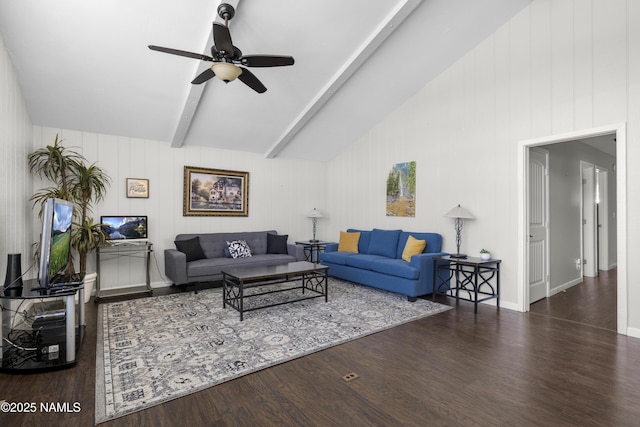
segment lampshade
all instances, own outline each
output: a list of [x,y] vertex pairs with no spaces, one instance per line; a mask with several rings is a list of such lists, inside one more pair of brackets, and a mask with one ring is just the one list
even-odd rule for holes
[[313,210],[309,212],[306,216],[309,218],[319,218],[323,217],[323,215],[320,211],[315,208]]
[[221,80],[227,83],[236,79],[242,72],[240,68],[231,63],[223,62],[215,62],[211,68],[217,77]]
[[475,217],[469,212],[458,204],[459,205],[453,208],[444,215],[446,217],[455,218],[470,219],[474,219]]

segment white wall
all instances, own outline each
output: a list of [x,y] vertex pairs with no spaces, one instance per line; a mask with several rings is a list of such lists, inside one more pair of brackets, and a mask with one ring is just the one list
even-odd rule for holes
[[[543,146],[549,153],[549,207],[550,237],[549,241],[550,259],[550,286],[552,294],[580,281],[581,277],[581,271],[576,269],[575,260],[581,257],[581,180],[580,160],[604,167],[610,166],[615,162],[615,158],[579,141],[570,141],[562,143]],[[615,172],[611,170],[611,178],[608,183],[609,205],[609,217],[615,209],[615,199],[616,187]],[[615,250],[609,250],[609,259],[615,261]],[[615,223],[610,220],[611,232],[615,235],[616,230]],[[605,265],[600,269],[606,269]]]
[[2,37],[0,37],[0,145],[2,152],[0,159],[0,179],[2,186],[0,193],[0,233],[2,237],[0,241],[0,275],[3,285],[5,277],[7,254],[12,253],[22,253],[22,272],[25,273],[33,260],[31,256],[31,231],[30,227],[31,205],[28,200],[31,194],[31,180],[28,170],[27,157],[32,136],[32,126],[13,66],[4,44]]
[[[507,307],[517,308],[519,283],[517,273],[518,234],[517,142],[534,138],[618,123],[627,122],[628,164],[634,165],[640,157],[640,2],[629,0],[536,0],[328,164],[328,182],[331,217],[330,231],[334,236],[345,227],[394,227],[443,233],[445,250],[455,249],[453,224],[441,215],[459,202],[478,218],[466,222],[461,250],[472,254],[485,247],[502,260],[502,302]],[[417,161],[417,200],[416,217],[411,219],[387,218],[384,211],[384,179],[390,166],[397,161]],[[640,253],[640,222],[634,220],[640,210],[640,186],[628,186],[627,195],[629,224],[628,257],[634,260]],[[640,285],[628,279],[628,326],[637,331],[640,326]],[[628,168],[628,182],[640,182],[640,169]],[[629,264],[628,277],[638,277],[640,264]]]
[[[289,242],[311,238],[311,220],[305,217],[306,213],[315,207],[324,212],[326,203],[325,181],[326,177],[326,164],[318,162],[274,159],[268,160],[259,155],[197,147],[171,148],[167,142],[154,141],[34,126],[32,150],[52,143],[58,132],[66,147],[75,147],[91,162],[95,161],[108,172],[113,182],[104,201],[100,203],[95,214],[96,220],[101,215],[147,215],[149,220],[149,236],[154,245],[154,260],[151,267],[153,286],[163,286],[164,262],[164,248],[175,248],[173,241],[176,234],[204,232],[276,230],[280,233],[289,235]],[[249,172],[249,217],[183,217],[183,166],[191,166]],[[144,283],[143,270],[139,261],[121,257],[117,262],[102,263],[101,269],[108,278],[100,283],[104,289]],[[125,181],[127,177],[150,179],[150,197],[146,199],[126,198]],[[94,256],[91,256],[89,270],[94,268]],[[322,231],[322,220],[318,228]],[[36,182],[34,188],[41,184]]]

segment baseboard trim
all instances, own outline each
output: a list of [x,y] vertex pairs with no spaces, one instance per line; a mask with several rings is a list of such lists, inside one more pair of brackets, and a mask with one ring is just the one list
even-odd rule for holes
[[581,279],[580,277],[565,283],[552,289],[550,289],[550,295],[548,296],[552,296],[556,294],[566,290],[572,287],[581,283],[582,283],[582,277]]
[[636,338],[640,338],[640,329],[636,328],[627,327],[627,336],[635,337]]

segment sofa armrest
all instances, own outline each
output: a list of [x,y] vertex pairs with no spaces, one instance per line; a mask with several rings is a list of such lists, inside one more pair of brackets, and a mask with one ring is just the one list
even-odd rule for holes
[[328,243],[326,246],[325,251],[328,252],[336,252],[338,249],[338,243],[334,243],[336,242],[332,243]]
[[287,244],[288,255],[293,256],[295,257],[296,261],[304,261],[305,258],[302,246],[293,244]]
[[419,281],[426,285],[427,293],[432,293],[434,285],[433,280],[434,269],[433,266],[433,258],[436,257],[449,255],[448,253],[442,252],[435,253],[423,253],[412,256],[410,260],[410,265],[415,268],[419,269]]
[[186,254],[175,249],[165,249],[164,253],[165,269],[165,275],[171,279],[175,285],[179,285],[188,283]]

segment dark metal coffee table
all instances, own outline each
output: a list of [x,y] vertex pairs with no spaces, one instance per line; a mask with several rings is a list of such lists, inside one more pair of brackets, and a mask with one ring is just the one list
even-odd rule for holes
[[[324,296],[326,303],[328,299],[328,267],[311,262],[301,261],[283,265],[271,266],[243,267],[226,269],[222,271],[223,279],[223,309],[228,305],[240,312],[240,320],[242,321],[245,312]],[[295,290],[301,289],[301,296],[281,301],[259,304],[246,308],[245,299],[258,297],[265,295]],[[268,289],[260,290],[246,294],[245,290],[253,288],[286,283],[293,284],[299,279],[298,286],[273,286]]]

